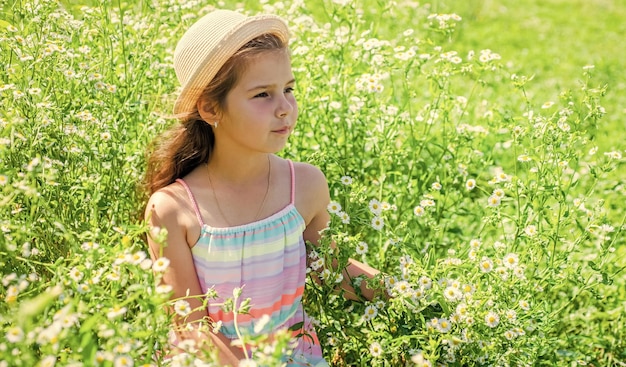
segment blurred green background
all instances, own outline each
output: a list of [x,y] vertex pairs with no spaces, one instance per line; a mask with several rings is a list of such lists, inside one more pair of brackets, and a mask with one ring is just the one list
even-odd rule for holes
[[[624,39],[626,35],[626,1],[620,0],[438,0],[428,2],[406,1],[399,0],[396,4],[414,4],[417,11],[422,11],[425,5],[433,13],[456,13],[463,19],[446,44],[446,51],[455,50],[463,57],[471,50],[490,49],[502,56],[502,63],[510,73],[535,77],[528,87],[529,98],[536,102],[557,101],[562,90],[579,88],[584,66],[594,65],[593,74],[598,87],[606,85],[607,93],[604,101],[607,114],[598,130],[593,133],[598,145],[608,149],[625,150],[624,134],[626,111],[626,79],[623,74],[626,69],[626,50]],[[405,5],[402,12],[394,12],[395,5],[390,5],[389,14],[374,14],[379,8],[374,0],[361,0],[365,8],[372,11],[372,18],[378,28],[374,31],[382,36],[393,36],[387,33],[403,32],[407,27],[419,28],[421,24],[411,23],[412,14],[405,12]],[[306,0],[306,5],[321,19],[330,21],[330,15],[325,13],[324,0]],[[394,22],[379,22],[381,16]],[[626,173],[623,164],[620,172]],[[380,5],[387,2],[379,0]]]
[[626,114],[626,80],[623,73],[626,68],[626,49],[623,44],[626,33],[626,2],[615,0],[525,0],[521,1],[509,0],[498,1],[485,0],[443,1],[433,3],[433,10],[437,12],[454,11],[464,18],[451,42],[458,51],[480,48],[489,48],[501,54],[504,64],[509,63],[509,69],[514,73],[536,76],[529,90],[540,100],[557,100],[560,89],[576,89],[583,65],[594,65],[594,73],[596,82],[607,85],[605,126],[597,132],[598,145],[608,148],[624,149],[624,118]]

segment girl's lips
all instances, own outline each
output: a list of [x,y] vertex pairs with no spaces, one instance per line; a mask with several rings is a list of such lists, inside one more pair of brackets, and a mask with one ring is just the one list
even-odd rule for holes
[[273,130],[274,133],[282,134],[286,134],[290,132],[290,128],[288,127],[284,127],[282,128],[277,130]]

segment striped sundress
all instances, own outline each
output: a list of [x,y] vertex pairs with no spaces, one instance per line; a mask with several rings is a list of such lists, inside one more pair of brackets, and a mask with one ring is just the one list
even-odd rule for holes
[[[293,332],[298,342],[293,354],[284,358],[288,366],[329,366],[323,357],[318,338],[313,327],[302,306],[302,298],[305,285],[306,269],[306,250],[303,237],[305,226],[304,220],[294,205],[295,193],[295,176],[293,163],[288,160],[291,177],[291,199],[288,205],[276,213],[266,218],[247,224],[223,228],[215,228],[204,223],[194,196],[186,183],[182,180],[177,180],[186,190],[202,229],[198,240],[191,250],[199,282],[204,293],[213,288],[217,293],[218,298],[209,300],[208,313],[212,320],[223,322],[220,331],[230,339],[237,339],[233,312],[225,313],[220,306],[226,299],[233,297],[233,290],[237,287],[243,288],[238,303],[250,297],[251,308],[248,314],[237,314],[237,324],[241,334],[256,335],[260,333],[268,333],[283,328],[290,328],[296,324],[303,325]],[[259,320],[265,315],[269,315],[269,321],[262,329],[255,331],[255,326],[259,329]]]

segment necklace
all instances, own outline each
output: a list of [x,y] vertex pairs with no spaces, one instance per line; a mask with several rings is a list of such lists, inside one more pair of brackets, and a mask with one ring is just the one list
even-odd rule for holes
[[[254,221],[258,220],[267,198],[269,190],[271,177],[271,160],[268,154],[268,166],[267,185],[265,193],[262,201],[260,206],[255,214]],[[229,227],[233,227],[232,226],[229,221],[228,221],[221,208],[215,192],[213,184],[212,184],[210,171],[208,168],[208,162],[207,164],[208,178],[209,184],[211,188],[214,200],[216,204],[218,210],[223,219]]]

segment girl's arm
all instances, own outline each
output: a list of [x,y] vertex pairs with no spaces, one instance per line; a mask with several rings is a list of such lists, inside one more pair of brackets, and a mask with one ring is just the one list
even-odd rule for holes
[[[304,239],[317,246],[321,237],[320,231],[328,227],[330,220],[330,216],[327,207],[330,202],[330,197],[327,180],[322,172],[314,166],[306,165],[306,169],[302,170],[306,179],[307,186],[310,191],[304,196],[310,203],[305,207],[310,208],[311,217],[304,232]],[[353,279],[360,276],[364,276],[370,279],[381,273],[368,265],[351,258],[347,266],[344,270],[341,287],[345,292],[346,299],[359,300],[351,281]],[[366,299],[371,300],[375,297],[376,291],[367,287],[366,282],[362,282],[360,288],[361,293]],[[336,269],[338,265],[336,260],[334,260],[332,266]],[[302,181],[301,175],[299,171],[298,179]],[[332,247],[337,246],[333,242]]]
[[[199,283],[190,249],[186,237],[186,226],[184,222],[184,212],[181,207],[181,198],[171,191],[166,189],[153,194],[146,207],[145,216],[151,229],[158,228],[167,229],[167,240],[162,246],[149,233],[148,240],[151,258],[155,260],[161,257],[167,258],[170,263],[162,278],[162,283],[170,285],[173,291],[172,299],[185,299],[193,311],[184,319],[178,315],[174,315],[174,320],[177,326],[176,337],[180,340],[192,339],[196,341],[196,346],[200,346],[208,342],[217,348],[221,364],[237,366],[240,360],[245,358],[241,348],[230,345],[231,340],[221,333],[205,332],[199,332],[197,326],[201,320],[208,318],[207,308],[203,306],[203,293]],[[185,328],[190,325],[194,326],[189,331]]]

